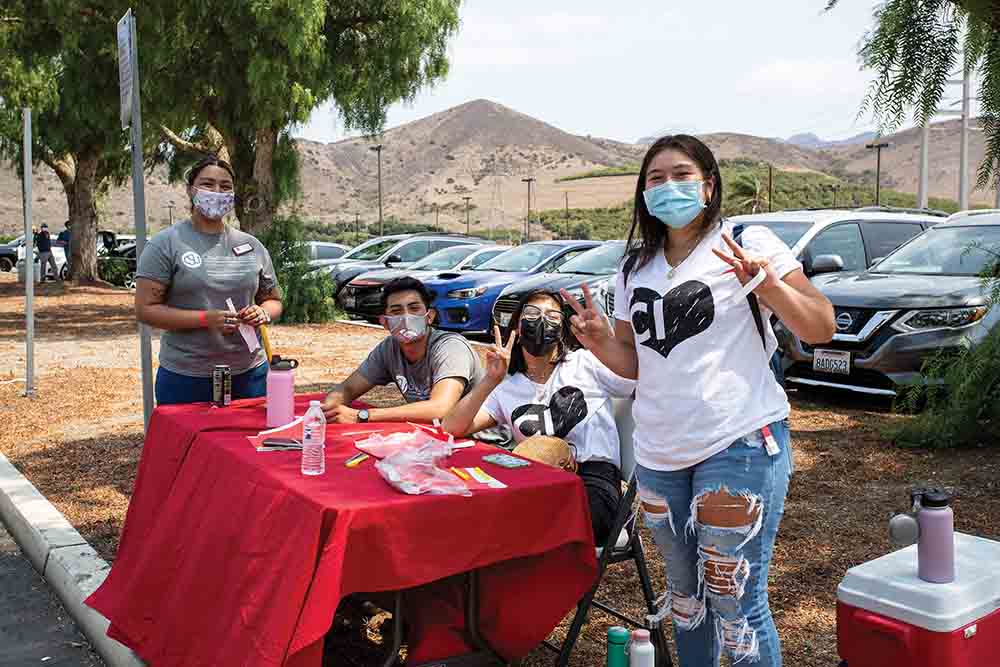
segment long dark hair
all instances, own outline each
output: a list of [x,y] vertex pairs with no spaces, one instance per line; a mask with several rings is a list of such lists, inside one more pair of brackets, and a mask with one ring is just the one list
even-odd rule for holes
[[[627,253],[635,269],[639,269],[649,262],[657,253],[662,251],[669,234],[668,227],[649,213],[644,197],[646,179],[650,164],[657,155],[666,150],[677,150],[695,162],[703,173],[705,179],[713,182],[712,195],[703,212],[702,225],[702,234],[706,233],[721,220],[722,194],[723,184],[719,165],[713,153],[702,141],[690,135],[678,134],[665,136],[657,140],[648,150],[643,160],[637,181],[634,202],[633,218],[627,242]],[[637,229],[641,238],[636,238]]]
[[[521,298],[511,316],[511,326],[508,332],[508,336],[513,335],[515,331],[519,329],[521,314],[525,305],[536,298],[545,297],[553,299],[559,306],[563,314],[563,325],[555,363],[560,363],[570,351],[581,348],[580,344],[570,330],[569,319],[572,312],[559,292],[551,289],[540,288],[529,292]],[[519,372],[527,371],[527,367],[520,341],[517,340],[512,349],[508,372],[512,376]]]

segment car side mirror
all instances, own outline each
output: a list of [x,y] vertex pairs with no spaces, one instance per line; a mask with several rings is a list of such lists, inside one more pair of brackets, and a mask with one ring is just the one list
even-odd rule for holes
[[403,261],[402,257],[396,254],[392,254],[394,255],[390,255],[386,261],[386,265],[389,266],[396,263],[402,263]]
[[818,255],[810,264],[811,273],[814,275],[842,271],[844,267],[844,262],[841,256],[832,254],[826,255]]

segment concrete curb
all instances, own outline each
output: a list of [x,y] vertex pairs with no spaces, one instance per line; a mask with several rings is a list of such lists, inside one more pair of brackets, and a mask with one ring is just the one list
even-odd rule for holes
[[103,582],[111,568],[48,500],[0,452],[0,518],[31,563],[55,591],[71,616],[109,667],[144,667],[144,663],[127,647],[107,636],[109,621],[99,613],[82,603]]

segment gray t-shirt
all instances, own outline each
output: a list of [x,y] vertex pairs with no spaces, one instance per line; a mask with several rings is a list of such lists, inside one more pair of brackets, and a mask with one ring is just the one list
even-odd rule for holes
[[485,376],[479,357],[463,336],[431,328],[427,353],[418,363],[411,363],[404,356],[399,342],[391,336],[387,337],[376,346],[359,368],[359,372],[373,385],[384,385],[394,382],[407,403],[429,400],[434,385],[442,379],[455,378],[465,381],[463,397]]
[[[258,291],[276,288],[275,272],[268,251],[254,236],[227,226],[221,234],[208,234],[197,231],[190,220],[184,220],[154,235],[146,245],[138,262],[136,277],[152,280],[167,286],[166,305],[174,308],[196,310],[228,310],[226,299],[231,298],[237,310],[254,303]],[[261,347],[251,355],[242,336],[238,332],[225,336],[221,331],[202,328],[182,331],[166,331],[161,336],[159,364],[168,370],[187,376],[210,377],[215,364],[228,364],[234,374],[242,373],[266,362],[266,355]]]

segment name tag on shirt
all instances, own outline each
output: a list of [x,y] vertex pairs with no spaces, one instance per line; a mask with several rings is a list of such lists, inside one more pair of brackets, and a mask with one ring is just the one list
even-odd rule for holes
[[233,253],[237,256],[241,256],[250,252],[254,249],[251,243],[246,243],[241,245],[237,246],[232,249]]

